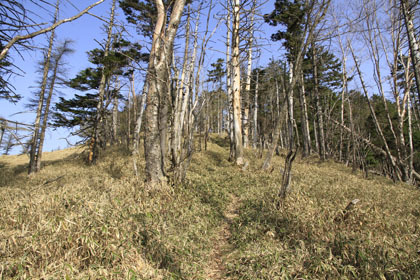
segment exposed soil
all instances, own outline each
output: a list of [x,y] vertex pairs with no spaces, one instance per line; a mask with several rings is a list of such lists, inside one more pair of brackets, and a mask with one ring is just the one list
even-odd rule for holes
[[231,232],[230,228],[233,220],[238,215],[237,212],[239,205],[239,201],[238,197],[231,193],[231,201],[226,210],[224,214],[225,218],[223,223],[220,226],[217,234],[213,241],[214,246],[212,251],[211,256],[212,261],[206,272],[207,274],[206,279],[226,279],[226,268],[224,264],[224,260],[227,255],[232,251],[232,244],[228,242],[231,236]]

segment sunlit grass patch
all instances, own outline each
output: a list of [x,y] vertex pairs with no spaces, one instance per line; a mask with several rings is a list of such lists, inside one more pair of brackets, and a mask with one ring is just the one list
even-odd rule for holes
[[[275,207],[282,174],[283,157],[274,156],[272,170],[265,172],[260,170],[263,160],[254,150],[244,151],[250,166],[245,171],[228,161],[229,149],[224,136],[212,135],[207,150],[195,154],[188,172],[186,182],[167,191],[150,193],[144,191],[144,160],[138,159],[139,178],[135,178],[132,159],[124,147],[107,148],[96,165],[87,166],[79,152],[61,151],[45,155],[46,164],[40,172],[28,178],[23,159],[0,158],[3,164],[0,171],[0,278],[7,279],[101,279],[209,279],[206,273],[213,262],[215,243],[220,233],[220,225],[226,222],[226,211],[236,197],[236,215],[229,224],[228,251],[216,255],[222,259],[227,279],[287,279],[292,278],[315,279],[420,279],[420,243],[419,232],[420,204],[419,191],[409,186],[374,177],[366,179],[342,165],[330,161],[322,163],[314,157],[296,160],[293,167],[291,190],[281,210]],[[353,210],[344,214],[345,207],[354,199],[360,200]]]

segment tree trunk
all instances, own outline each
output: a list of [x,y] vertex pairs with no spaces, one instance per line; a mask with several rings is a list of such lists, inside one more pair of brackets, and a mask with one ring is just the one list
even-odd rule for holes
[[134,82],[134,69],[133,71],[130,78],[130,86],[131,84],[130,90],[132,94],[133,102],[133,120],[136,120],[138,113],[138,103],[135,89]]
[[305,157],[309,156],[311,153],[311,142],[309,126],[308,114],[306,98],[306,94],[305,90],[303,73],[304,72],[300,71],[300,85],[301,91],[300,89],[299,94],[301,109],[301,124],[303,140],[303,147],[302,156]]
[[230,142],[230,153],[229,160],[234,160],[234,144],[233,119],[233,105],[232,100],[233,102],[232,81],[232,63],[230,54],[231,50],[231,17],[230,4],[227,0],[227,17],[226,24],[227,28],[226,51],[226,81],[228,101],[228,131]]
[[233,127],[234,137],[235,159],[236,164],[240,165],[244,164],[243,151],[242,133],[241,122],[241,87],[240,82],[241,78],[240,67],[240,60],[239,39],[240,17],[240,0],[235,0],[234,3],[233,26],[232,39],[232,55],[233,77],[233,95],[232,99],[233,107]]
[[253,60],[253,31],[254,20],[255,8],[255,0],[253,6],[251,12],[250,26],[248,42],[248,57],[247,72],[244,99],[243,106],[244,104],[244,112],[242,121],[243,135],[243,144],[244,148],[247,148],[249,144],[249,115],[250,99],[249,99],[251,87],[252,64]]
[[41,169],[41,161],[46,130],[47,128],[47,124],[52,96],[53,96],[54,89],[60,62],[61,59],[68,50],[67,44],[70,42],[66,40],[63,44],[62,48],[54,59],[53,72],[50,83],[49,87],[49,91],[44,110],[39,142],[39,146],[37,150],[36,161],[36,173]]
[[162,0],[155,0],[158,14],[157,21],[155,26],[147,76],[148,90],[146,101],[146,110],[145,114],[146,118],[145,135],[146,183],[149,188],[155,188],[167,182],[164,169],[165,153],[165,147],[166,135],[160,134],[166,132],[167,120],[167,104],[166,100],[168,96],[169,72],[173,48],[173,44],[178,27],[185,4],[185,0],[176,0],[173,6],[169,22],[166,26],[166,20],[167,14]]
[[412,134],[413,136],[411,110],[411,105],[410,98],[408,98],[407,106],[408,116],[408,127],[409,147],[409,152],[410,150],[409,157],[409,178],[412,183],[415,181],[413,177],[414,166],[413,161],[414,154],[413,139]]
[[[276,103],[278,103],[277,108],[277,113],[275,119],[275,123],[272,135],[273,135],[273,137],[271,145],[269,149],[265,160],[262,166],[262,170],[267,170],[271,165],[271,161],[275,151],[276,151],[283,126],[284,117],[283,112],[284,108],[288,101],[287,100],[287,94],[284,86],[282,86],[283,99],[281,103],[280,104],[280,100]],[[279,90],[277,80],[276,81],[276,89],[277,93],[276,94],[278,99],[280,98],[279,94]],[[281,76],[280,75],[281,81],[281,83],[284,85],[283,77]],[[293,92],[290,88],[290,90],[293,95]]]
[[140,102],[139,108],[140,110],[137,116],[136,117],[136,123],[134,131],[133,151],[137,154],[138,154],[139,145],[140,139],[140,134],[142,123],[142,121],[145,109],[145,105],[147,93],[146,84],[147,79],[146,77],[144,89],[141,97]]
[[114,95],[113,101],[112,120],[112,144],[116,144],[118,141],[118,131],[117,133],[118,127],[118,95],[116,92]]
[[[186,77],[190,73],[187,73],[188,67],[189,46],[190,32],[190,3],[188,6],[188,14],[186,26],[185,37],[185,45],[181,77],[179,82],[177,88],[174,105],[173,120],[173,125],[171,133],[172,135],[172,143],[171,147],[172,161],[172,166],[176,173],[178,173],[176,169],[179,167],[181,158],[181,143],[183,123],[181,121],[181,117],[185,112],[182,111],[182,109],[187,109],[182,105],[189,99],[185,94],[184,86]],[[175,177],[179,177],[180,174],[175,174]]]
[[279,115],[276,117],[275,124],[273,131],[273,137],[271,145],[269,149],[265,160],[262,166],[262,170],[267,170],[271,165],[271,161],[275,151],[276,151],[278,144],[281,132],[283,126],[284,116],[282,113],[287,101],[283,100],[279,109]]
[[[353,114],[351,102],[349,95],[348,97],[348,110],[350,125],[351,140],[352,146],[352,171],[355,172],[357,168],[356,161],[356,145],[355,132],[355,128],[353,120]],[[344,123],[342,123],[341,128],[344,129]]]
[[350,44],[350,49],[353,57],[363,90],[368,103],[375,126],[385,148],[386,154],[388,159],[389,159],[391,166],[392,164],[394,174],[392,174],[392,176],[396,175],[398,179],[401,180],[401,172],[397,166],[395,160],[390,151],[388,144],[384,135],[381,127],[378,121],[373,107],[370,101],[364,81],[359,65],[352,48]]
[[[346,58],[343,48],[342,50],[343,54],[342,61],[342,76],[343,86],[341,94],[341,102],[340,121],[343,126],[344,124],[344,112],[345,98],[345,94],[347,90],[347,77],[346,66],[347,56]],[[343,134],[344,132],[341,126],[340,129],[340,133],[339,154],[339,161],[343,161]],[[340,44],[341,46],[341,42],[340,40]]]
[[[107,76],[105,69],[103,69],[99,86],[98,95],[98,101],[96,109],[96,114],[94,126],[94,130],[90,145],[91,149],[89,153],[88,162],[93,164],[97,159],[99,136],[100,138],[100,128],[102,123],[103,113],[103,104],[105,93],[105,89],[107,82],[108,77]],[[113,0],[112,5],[110,19],[108,26],[107,33],[107,40],[105,45],[104,54],[104,58],[108,57],[109,52],[111,44],[112,36],[112,31],[114,24],[115,12],[116,4],[116,0]]]
[[126,139],[126,143],[128,150],[130,146],[131,128],[131,105],[130,98],[130,94],[128,91],[127,96],[127,100],[126,104],[127,112],[127,122]]
[[282,184],[278,196],[280,200],[278,204],[279,207],[280,202],[284,200],[289,189],[291,181],[291,172],[292,164],[296,156],[297,152],[297,148],[295,148],[294,130],[295,122],[294,117],[293,90],[296,79],[294,75],[296,69],[291,61],[289,69],[290,73],[290,88],[286,96],[288,111],[288,120],[287,118],[288,126],[287,125],[288,132],[288,136],[289,150],[285,160],[285,165],[282,178]]
[[416,83],[418,98],[420,100],[420,49],[415,33],[413,21],[413,15],[412,17],[413,10],[410,10],[408,6],[409,4],[408,0],[400,0],[402,12],[403,12],[406,30],[408,35],[408,39],[411,57],[412,57],[412,63],[414,71]]
[[3,142],[2,142],[5,130],[7,126],[7,122],[5,121],[1,121],[0,130],[1,130],[0,143],[0,148],[1,146]]
[[[34,126],[34,131],[31,142],[30,156],[29,167],[28,173],[30,174],[36,172],[37,172],[37,152],[39,140],[40,126],[42,111],[48,79],[48,73],[50,68],[50,64],[55,34],[55,28],[51,30],[51,34],[49,40],[49,45],[43,68],[43,74],[38,104]],[[54,18],[54,24],[57,23],[59,7],[59,4],[57,0],[55,13]]]
[[317,120],[318,120],[317,126],[318,130],[318,136],[319,144],[318,142],[319,154],[320,158],[322,161],[326,159],[326,149],[325,142],[324,125],[322,109],[318,85],[318,71],[317,62],[318,64],[316,57],[317,56],[315,48],[316,48],[315,44],[312,44],[313,73],[314,87],[314,93],[316,101]]
[[254,149],[257,148],[258,140],[258,105],[259,85],[259,71],[257,71],[256,78],[255,88],[254,99],[254,103],[253,110],[254,108],[253,115],[253,147]]

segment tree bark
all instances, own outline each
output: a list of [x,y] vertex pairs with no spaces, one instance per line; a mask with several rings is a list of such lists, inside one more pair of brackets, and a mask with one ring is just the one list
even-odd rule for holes
[[166,25],[166,10],[162,0],[155,0],[158,14],[153,36],[152,48],[150,54],[149,64],[147,78],[148,88],[148,92],[146,100],[146,108],[145,115],[146,119],[145,134],[146,184],[150,188],[155,188],[161,185],[166,185],[167,180],[165,175],[164,164],[166,155],[165,147],[166,136],[161,135],[166,131],[167,124],[165,120],[167,120],[167,104],[166,100],[168,96],[169,72],[173,48],[173,44],[185,4],[185,0],[176,0],[173,6],[168,25]]
[[322,161],[326,159],[326,149],[325,142],[324,125],[323,116],[319,91],[318,84],[318,73],[317,60],[316,56],[317,56],[315,48],[316,48],[315,44],[312,44],[312,56],[313,72],[314,88],[314,92],[316,103],[317,118],[318,122],[317,121],[318,136],[319,144],[318,142],[319,154],[320,158]]
[[[49,44],[48,49],[43,68],[43,74],[41,86],[39,99],[36,113],[36,117],[34,125],[34,131],[31,142],[30,155],[29,168],[28,172],[29,174],[37,172],[37,154],[39,139],[41,118],[45,95],[48,79],[48,74],[50,67],[51,58],[54,41],[55,32],[55,28],[51,30],[51,34],[49,40]],[[58,16],[59,7],[57,2],[57,4],[54,16],[54,24],[57,22]],[[3,53],[5,49],[1,52]]]
[[[185,92],[187,89],[184,90],[186,77],[190,73],[187,73],[188,67],[189,48],[190,30],[190,3],[188,6],[188,14],[186,26],[185,37],[185,45],[184,52],[183,63],[180,81],[177,85],[177,89],[173,108],[174,108],[173,126],[171,131],[172,137],[171,149],[172,159],[172,167],[176,170],[180,166],[181,152],[181,143],[183,123],[181,121],[181,115],[186,114],[181,110],[187,107],[183,105],[188,101],[188,96],[185,96]],[[175,175],[176,178],[180,176]]]
[[231,12],[230,8],[229,1],[227,1],[227,17],[226,24],[227,28],[226,51],[226,81],[228,101],[228,133],[230,141],[230,151],[229,160],[234,160],[234,143],[233,120],[233,107],[232,100],[233,102],[232,81],[232,73],[231,48]]
[[258,106],[259,86],[259,72],[258,70],[256,76],[255,91],[254,95],[253,118],[253,147],[254,149],[257,148],[258,140]]
[[[98,101],[96,109],[96,114],[93,134],[90,145],[91,149],[89,152],[88,161],[90,163],[94,163],[97,158],[99,137],[100,135],[100,127],[102,123],[103,117],[103,105],[107,80],[108,79],[105,67],[102,70],[101,78],[99,86],[98,95]],[[116,4],[116,0],[113,0],[112,5],[109,24],[108,23],[107,35],[107,39],[104,50],[104,60],[108,56],[111,44],[112,36],[112,31],[114,24],[115,12]]]
[[400,0],[401,7],[404,17],[405,25],[408,36],[408,40],[409,44],[410,52],[412,59],[412,63],[415,76],[416,84],[417,89],[418,99],[420,99],[420,49],[419,44],[416,38],[413,21],[412,14],[413,10],[409,10],[408,4],[409,4],[407,0]]
[[233,94],[232,98],[233,108],[233,125],[234,139],[235,157],[235,161],[237,165],[244,165],[243,148],[242,136],[241,119],[241,88],[240,81],[241,77],[240,68],[240,60],[239,39],[240,17],[240,0],[235,0],[234,3],[233,24],[232,39],[232,55],[233,77]]
[[296,79],[294,76],[294,73],[299,67],[294,68],[294,64],[290,61],[289,71],[290,79],[289,77],[290,84],[290,88],[286,96],[288,111],[288,116],[287,120],[288,126],[287,125],[288,135],[288,145],[289,143],[288,153],[285,160],[285,165],[283,174],[282,179],[282,184],[278,196],[280,200],[277,205],[286,198],[286,195],[290,187],[291,179],[291,172],[292,164],[296,156],[297,152],[297,147],[295,146],[294,129],[295,124],[294,115],[294,104],[293,90]]
[[69,41],[65,41],[62,48],[54,59],[53,72],[50,83],[49,87],[49,91],[44,110],[43,116],[43,120],[40,133],[39,144],[37,151],[36,160],[36,172],[40,171],[41,167],[41,161],[43,149],[44,142],[48,119],[50,107],[51,102],[57,77],[60,61],[61,59],[68,50],[67,43],[68,45]]
[[390,151],[388,144],[384,135],[381,127],[378,121],[373,107],[370,101],[361,71],[353,50],[350,44],[350,48],[355,64],[360,80],[365,96],[367,100],[376,129],[382,141],[385,148],[386,154],[393,168],[393,170],[399,181],[400,180],[401,182],[401,172],[397,166],[395,160]]
[[[284,116],[283,111],[286,104],[287,106],[287,94],[284,85],[283,77],[280,75],[282,87],[283,98],[282,102],[278,101],[277,109],[277,113],[275,119],[275,123],[273,131],[273,137],[271,145],[269,149],[265,160],[262,166],[263,171],[264,170],[268,170],[268,169],[271,165],[271,161],[275,151],[276,151],[283,126],[284,120]],[[277,80],[276,83],[276,89],[277,93],[276,94],[278,100],[280,97],[278,92],[279,90]],[[293,95],[293,92],[290,88],[290,90]]]
[[251,87],[252,63],[253,61],[253,28],[254,22],[255,6],[256,4],[254,0],[251,12],[250,26],[248,42],[248,57],[247,72],[245,88],[244,101],[243,103],[244,107],[244,112],[242,121],[243,137],[243,144],[244,148],[247,148],[249,144],[249,130],[250,128],[249,121],[250,93]]
[[112,144],[116,144],[118,141],[118,108],[119,104],[118,99],[118,95],[116,92],[114,95],[113,101],[112,120]]
[[303,147],[302,156],[305,157],[309,156],[311,153],[311,140],[309,126],[308,111],[307,109],[306,94],[305,90],[303,73],[304,72],[300,71],[300,89],[299,94],[301,109],[301,124],[303,140]]

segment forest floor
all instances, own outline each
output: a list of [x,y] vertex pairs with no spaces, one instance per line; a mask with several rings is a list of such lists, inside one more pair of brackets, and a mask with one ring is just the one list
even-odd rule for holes
[[229,242],[232,234],[231,229],[234,219],[238,217],[239,200],[236,195],[232,194],[230,200],[229,204],[224,213],[224,222],[222,222],[217,231],[218,232],[212,242],[214,246],[211,252],[211,262],[207,269],[206,279],[224,279],[227,273],[225,265],[224,266],[225,258],[229,253],[233,251],[233,246]]
[[[271,173],[259,170],[264,160],[253,150],[246,150],[246,157],[250,164],[246,171],[228,162],[229,146],[225,138],[212,134],[207,151],[198,152],[194,155],[185,183],[161,192],[144,191],[144,173],[135,178],[130,153],[123,147],[112,147],[102,154],[97,164],[90,166],[85,164],[82,148],[74,148],[45,154],[43,170],[29,178],[26,171],[27,156],[0,156],[0,279],[292,279],[420,279],[420,191],[412,186],[396,184],[385,178],[374,176],[366,178],[343,165],[332,161],[320,162],[315,156],[305,159],[297,158],[293,164],[291,191],[279,210],[275,207],[285,152],[273,158]],[[354,198],[361,201],[344,216],[343,210]],[[145,162],[138,160],[138,170],[144,170]]]

